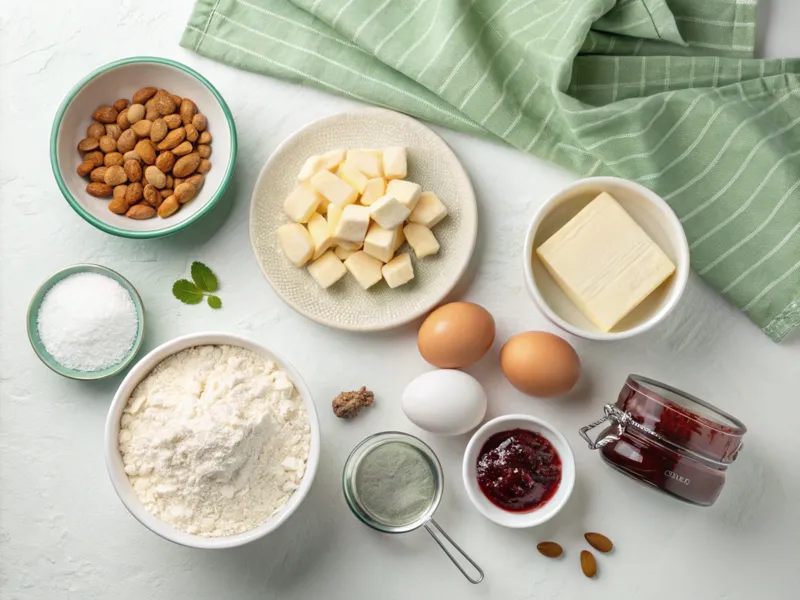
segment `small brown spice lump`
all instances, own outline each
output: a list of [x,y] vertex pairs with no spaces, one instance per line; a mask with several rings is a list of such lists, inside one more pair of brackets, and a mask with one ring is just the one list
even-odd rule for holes
[[374,393],[366,389],[363,385],[358,391],[342,392],[333,400],[332,405],[334,414],[338,417],[348,419],[356,416],[362,407],[366,407],[372,405],[374,401]]

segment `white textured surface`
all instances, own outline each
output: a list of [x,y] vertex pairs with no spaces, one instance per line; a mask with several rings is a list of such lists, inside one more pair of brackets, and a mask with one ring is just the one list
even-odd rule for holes
[[[189,11],[189,2],[139,1],[68,3],[44,0],[2,5],[0,31],[0,295],[0,599],[9,600],[185,598],[255,600],[456,598],[600,600],[621,598],[731,600],[796,598],[800,577],[796,564],[800,526],[800,458],[796,436],[800,419],[800,335],[777,347],[694,276],[682,304],[663,326],[639,338],[613,344],[574,341],[584,363],[584,379],[571,399],[540,401],[524,398],[502,379],[497,363],[498,344],[484,361],[469,370],[488,388],[490,418],[508,411],[535,414],[560,427],[576,451],[577,479],[573,497],[560,515],[541,529],[516,531],[500,528],[480,516],[466,497],[458,474],[466,436],[449,439],[423,435],[441,457],[447,481],[438,520],[483,566],[487,579],[477,587],[469,586],[423,531],[392,538],[370,531],[351,517],[340,491],[341,466],[352,447],[370,432],[394,428],[415,432],[398,405],[403,385],[428,368],[417,353],[413,325],[391,333],[369,335],[334,332],[295,314],[284,305],[261,276],[250,247],[247,226],[250,193],[262,164],[281,140],[307,122],[357,105],[321,92],[240,72],[195,56],[176,45]],[[270,537],[243,548],[212,552],[176,547],[144,529],[122,506],[109,483],[102,457],[103,422],[119,378],[91,383],[64,380],[45,368],[29,349],[23,324],[27,302],[39,283],[58,268],[77,262],[97,262],[121,271],[141,292],[149,318],[144,351],[176,335],[212,328],[247,334],[272,346],[296,365],[318,399],[323,435],[321,467],[308,498],[293,517]],[[205,74],[227,99],[240,126],[240,158],[227,201],[189,230],[165,239],[138,242],[109,237],[77,218],[59,193],[49,170],[47,147],[51,119],[63,95],[83,74],[108,61],[134,54],[157,54],[181,60]],[[602,404],[614,398],[629,371],[668,381],[718,404],[749,424],[745,448],[716,507],[695,509],[654,493],[609,470],[578,441],[577,428],[600,415]],[[471,175],[479,202],[480,236],[471,271],[457,289],[461,297],[484,304],[496,317],[499,341],[523,329],[548,327],[525,292],[520,259],[525,227],[539,203],[573,178],[570,174],[494,143],[441,130]],[[181,305],[170,296],[169,287],[199,258],[219,273],[224,309]],[[795,0],[773,0],[765,49],[769,55],[800,55],[796,26],[800,6]],[[337,392],[365,384],[376,391],[376,404],[351,423],[339,422],[325,406]],[[608,534],[619,549],[599,559],[601,578],[591,582],[580,575],[576,559],[588,528]],[[535,543],[549,537],[565,545],[566,559],[551,562],[537,555]]]

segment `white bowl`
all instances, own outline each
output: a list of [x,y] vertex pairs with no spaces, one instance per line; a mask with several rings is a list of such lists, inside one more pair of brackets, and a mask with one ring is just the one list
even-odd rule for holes
[[[276,529],[290,517],[308,494],[314,479],[319,460],[320,446],[320,428],[316,410],[310,391],[295,368],[272,351],[258,343],[245,338],[220,332],[206,332],[183,336],[165,343],[151,351],[132,368],[120,385],[111,404],[105,426],[104,453],[110,478],[116,492],[129,512],[141,523],[159,536],[181,545],[205,549],[219,549],[240,546],[263,537]],[[311,434],[311,445],[305,473],[300,484],[283,507],[258,527],[239,534],[212,538],[199,536],[179,531],[150,513],[143,506],[124,471],[124,465],[119,450],[119,427],[121,416],[131,394],[139,383],[164,359],[184,349],[203,345],[231,345],[245,348],[275,362],[288,373],[303,401],[307,412]]]
[[[616,340],[629,338],[649,330],[665,319],[678,303],[685,289],[690,271],[688,243],[680,221],[666,202],[655,193],[637,183],[614,177],[597,177],[579,180],[561,191],[544,203],[535,215],[527,233],[523,258],[525,275],[529,290],[542,313],[555,325],[577,336],[597,340]],[[676,272],[609,332],[602,331],[584,315],[557,284],[534,251],[569,221],[601,192],[609,192],[636,222],[665,253],[676,266]]]
[[[176,61],[154,57],[133,57],[109,63],[89,74],[68,93],[57,112],[51,134],[50,155],[53,172],[62,194],[76,212],[89,223],[110,234],[137,239],[159,237],[173,233],[196,221],[209,211],[225,191],[232,177],[237,150],[237,136],[233,117],[225,101],[212,84],[196,71]],[[211,170],[205,174],[205,183],[195,199],[181,207],[179,211],[166,219],[156,217],[145,220],[135,220],[108,211],[109,199],[91,197],[86,191],[88,179],[77,174],[76,169],[82,158],[76,146],[84,138],[93,113],[98,106],[111,104],[121,98],[130,99],[137,90],[146,86],[163,88],[180,96],[191,98],[208,120],[208,130],[212,136]]]
[[[353,331],[380,331],[400,326],[422,316],[442,301],[454,287],[465,271],[472,255],[477,235],[477,208],[474,192],[466,172],[451,149],[437,134],[415,119],[389,110],[370,108],[332,115],[309,124],[281,143],[263,168],[253,191],[250,214],[250,234],[252,247],[263,274],[281,298],[294,310],[317,322],[330,327]],[[290,221],[283,211],[284,200],[297,184],[296,176],[307,157],[338,148],[382,148],[389,146],[406,146],[408,154],[408,179],[437,194],[448,210],[448,215],[433,231],[442,248],[437,255],[418,260],[411,253],[416,278],[404,286],[392,290],[382,281],[365,292],[349,273],[328,289],[321,289],[305,268],[297,268],[286,258],[277,241],[277,228]]]
[[[478,510],[487,518],[500,525],[511,528],[528,528],[542,524],[554,517],[567,502],[573,490],[576,471],[574,457],[570,446],[565,437],[551,425],[544,421],[535,417],[519,414],[498,417],[484,424],[471,438],[465,451],[462,469],[462,475],[467,495]],[[504,510],[495,505],[484,494],[477,483],[477,461],[481,450],[488,438],[495,434],[513,429],[523,429],[537,433],[549,441],[558,453],[562,463],[562,477],[558,489],[552,498],[539,508],[525,512],[512,512]]]

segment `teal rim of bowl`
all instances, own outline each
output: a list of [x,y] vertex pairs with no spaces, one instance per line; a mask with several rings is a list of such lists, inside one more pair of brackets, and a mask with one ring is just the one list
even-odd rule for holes
[[[37,290],[30,302],[27,314],[27,331],[29,340],[34,351],[42,362],[53,371],[65,377],[77,380],[97,380],[112,376],[120,372],[130,365],[140,349],[144,335],[145,321],[143,304],[140,296],[131,283],[120,274],[108,268],[99,265],[87,264],[77,264],[60,270],[47,279]],[[94,371],[82,371],[71,369],[60,364],[45,348],[38,331],[38,314],[42,301],[47,293],[57,283],[68,277],[78,273],[95,273],[109,277],[121,285],[129,294],[136,310],[138,325],[137,334],[132,347],[124,359],[115,365],[102,370]]]
[[[144,239],[162,237],[176,232],[196,221],[209,212],[227,189],[233,174],[238,148],[237,134],[233,116],[227,104],[215,87],[202,75],[188,66],[173,60],[157,57],[140,56],[123,59],[106,64],[89,74],[70,90],[59,107],[51,130],[50,147],[50,157],[51,167],[60,191],[70,205],[83,219],[104,232],[117,236],[135,239]],[[231,139],[231,148],[229,164],[218,189],[205,205],[192,216],[172,226],[155,231],[133,231],[109,225],[86,211],[73,196],[62,176],[57,157],[57,143],[64,114],[78,92],[89,82],[100,75],[115,68],[133,63],[152,63],[170,66],[191,75],[205,85],[218,101],[226,117]]]

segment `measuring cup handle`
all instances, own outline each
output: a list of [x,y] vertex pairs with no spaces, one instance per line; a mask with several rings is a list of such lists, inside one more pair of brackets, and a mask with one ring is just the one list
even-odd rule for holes
[[[453,540],[432,518],[423,525],[427,531],[469,582],[473,584],[478,584],[483,580],[484,574],[482,570]],[[467,560],[478,574],[477,578],[471,577],[464,568],[461,563],[447,547],[439,536],[439,533],[454,548],[460,556]]]

